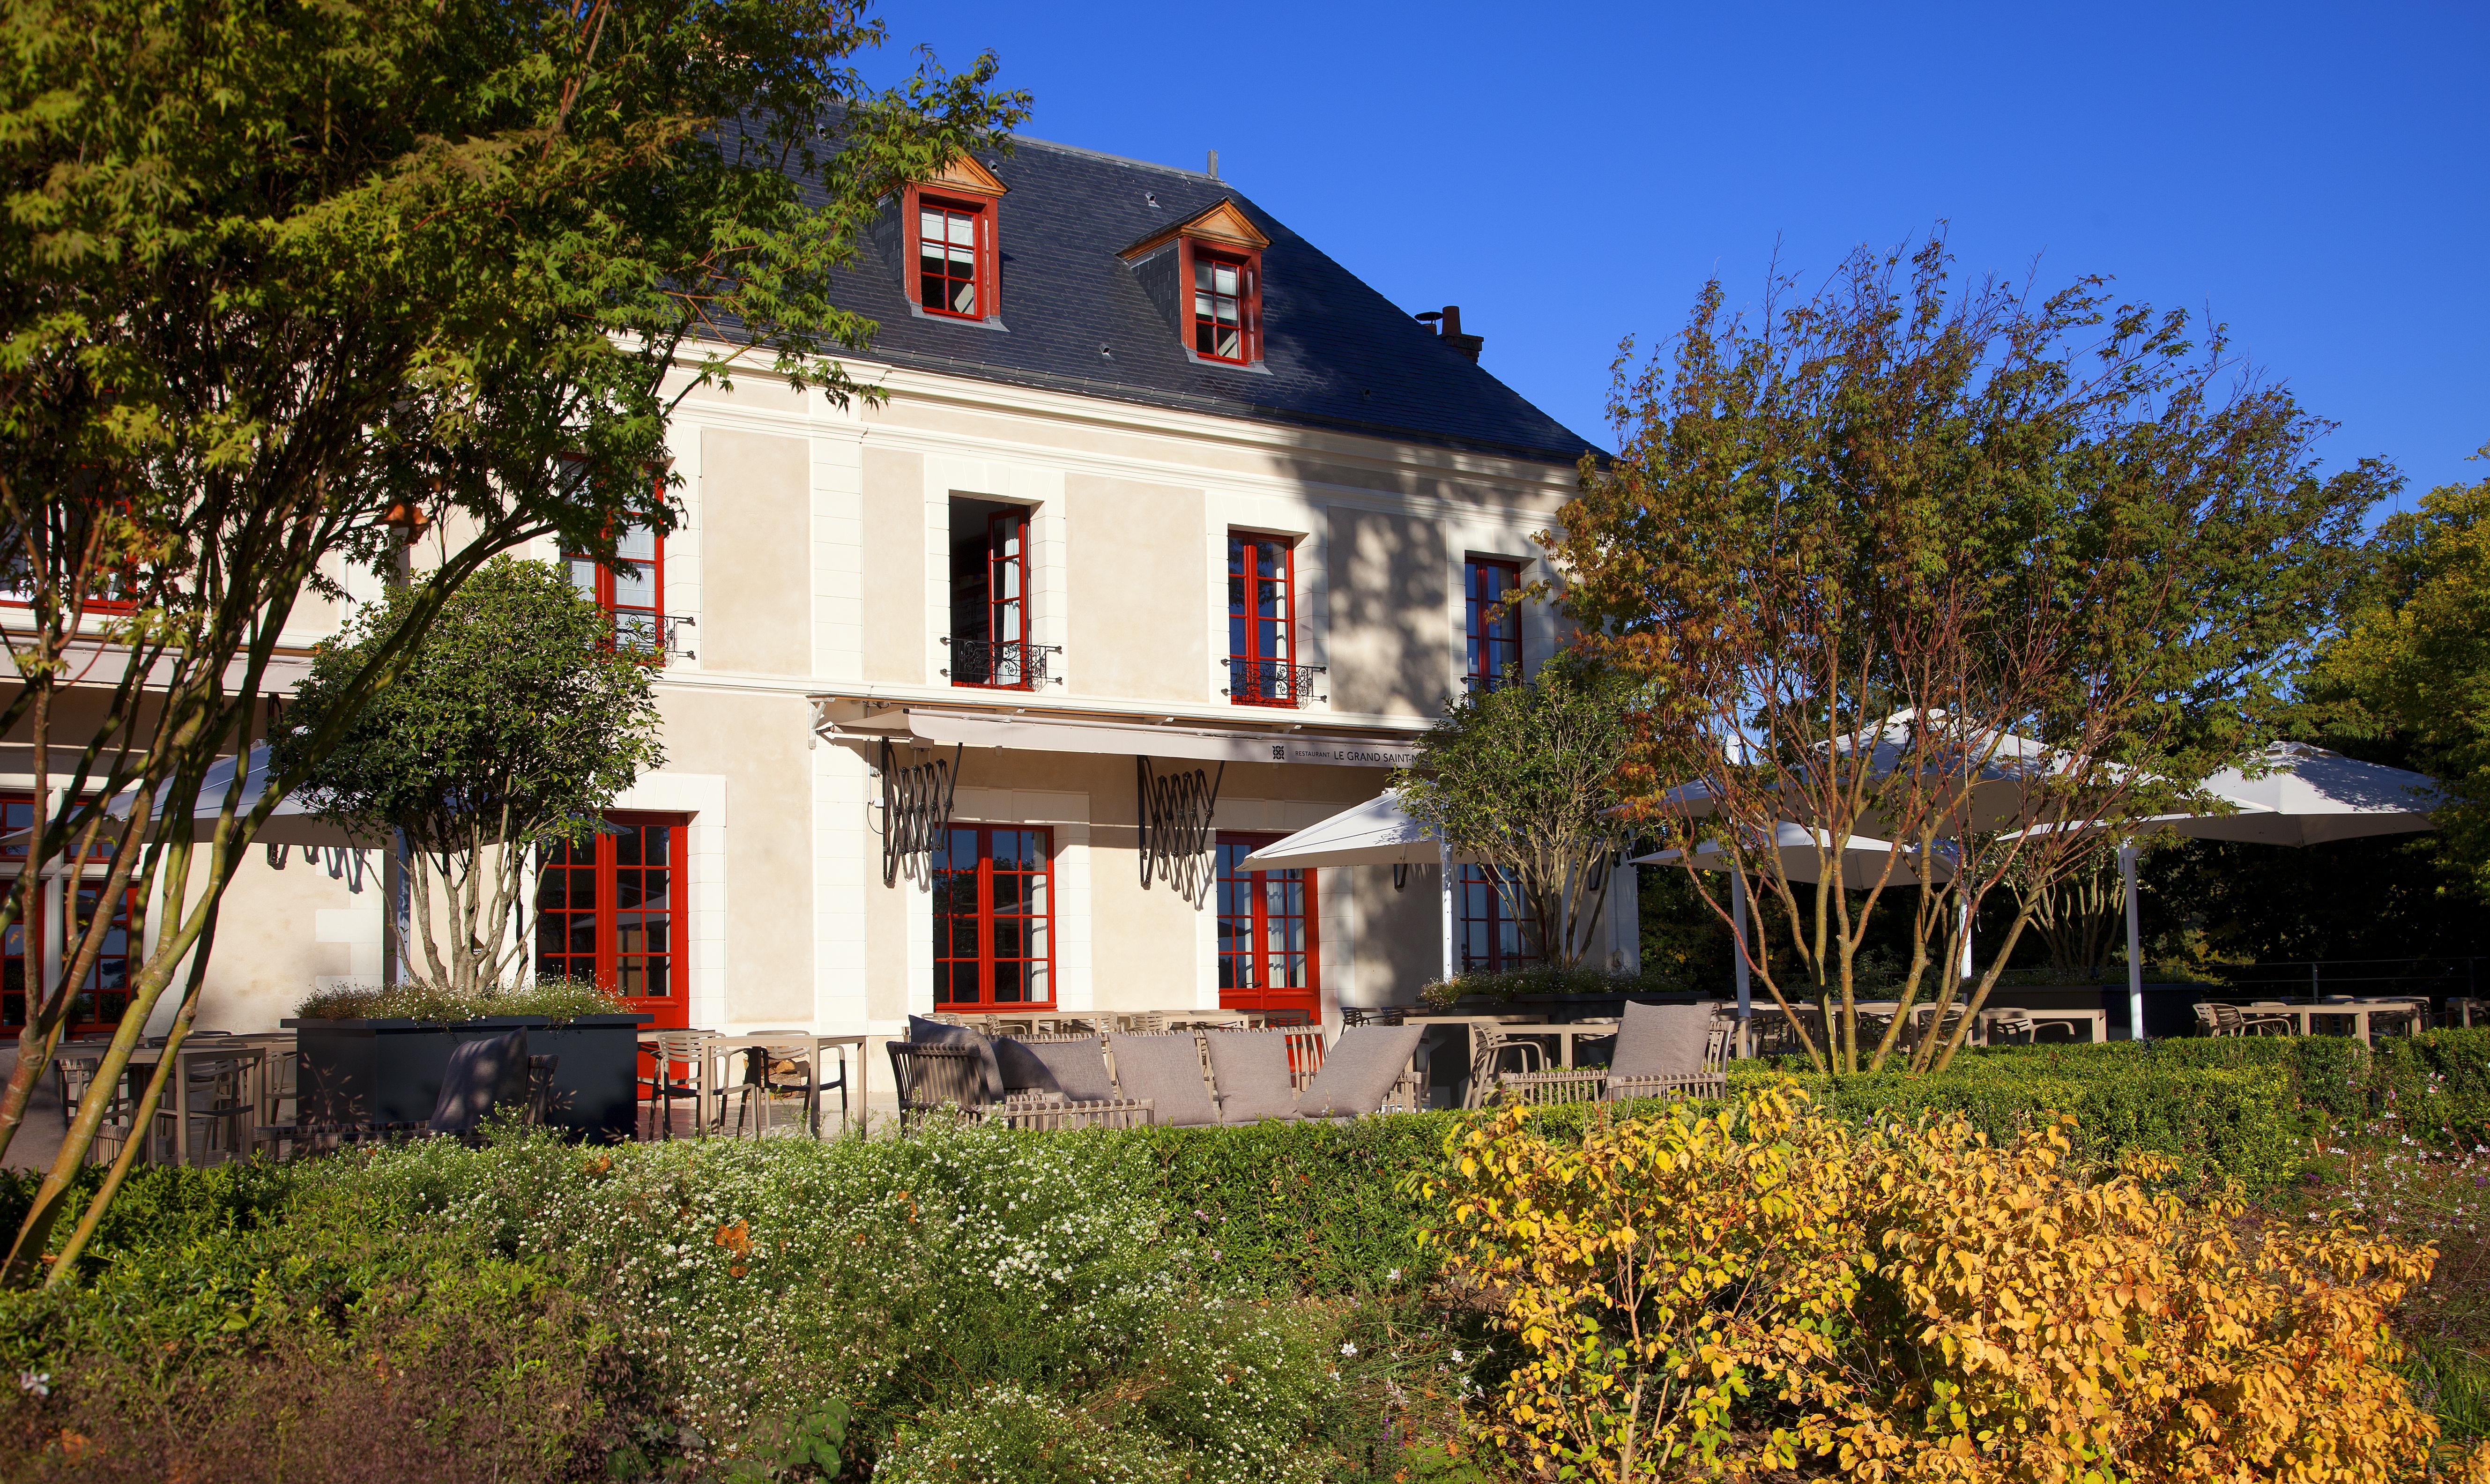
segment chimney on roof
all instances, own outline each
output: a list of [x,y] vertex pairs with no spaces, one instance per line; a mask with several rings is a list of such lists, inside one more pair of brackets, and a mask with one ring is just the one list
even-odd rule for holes
[[1446,306],[1441,310],[1420,313],[1414,317],[1423,322],[1436,322],[1438,335],[1448,347],[1474,363],[1479,361],[1484,341],[1482,336],[1464,334],[1462,328],[1460,306]]
[[1217,179],[1219,174],[1218,161],[1218,152],[1213,148],[1208,151],[1207,160],[1207,175],[1213,179]]

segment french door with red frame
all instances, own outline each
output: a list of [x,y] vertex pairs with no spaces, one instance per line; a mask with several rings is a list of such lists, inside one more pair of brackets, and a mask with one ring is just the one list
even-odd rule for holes
[[1520,563],[1473,558],[1464,563],[1466,657],[1465,684],[1471,689],[1493,688],[1505,683],[1508,669],[1518,677],[1522,663],[1520,612],[1516,609],[1497,610],[1520,588]]
[[1293,649],[1294,622],[1293,544],[1283,538],[1231,533],[1228,569],[1230,640],[1228,667],[1231,701],[1235,704],[1294,706],[1300,703]]
[[1055,1007],[1051,830],[1043,828],[992,825],[953,825],[933,858],[934,1004],[937,1011],[962,1013],[1044,1009]]
[[1457,901],[1462,969],[1498,973],[1541,964],[1532,925],[1515,917],[1498,885],[1497,868],[1466,863],[1459,867]]
[[567,554],[565,562],[574,588],[612,617],[617,643],[626,651],[654,657],[666,654],[666,639],[664,538],[648,525],[625,525],[617,536],[615,561],[629,566],[627,571],[584,553]]
[[656,1029],[688,1027],[688,964],[681,925],[681,904],[686,898],[687,816],[613,812],[593,835],[553,845],[539,863],[536,954],[538,975],[589,979],[616,994],[635,1010],[651,1014]]
[[1220,1007],[1232,1010],[1297,1012],[1305,1024],[1320,1024],[1317,880],[1311,869],[1243,871],[1239,864],[1255,850],[1280,837],[1222,832],[1216,837]]
[[954,608],[965,632],[954,635],[952,678],[957,684],[1002,688],[1030,688],[1035,674],[1029,664],[1028,543],[1028,510],[1015,507],[990,513],[981,571],[970,574],[970,582],[981,584],[966,610]]
[[[74,997],[66,1029],[70,1035],[104,1032],[116,1027],[128,1006],[132,958],[138,949],[131,942],[130,923],[137,905],[138,887],[125,887],[116,901],[101,952]],[[40,993],[48,899],[56,899],[57,884],[45,883],[33,909],[0,935],[0,1028],[16,1029],[26,1024],[29,988]],[[0,835],[18,836],[40,824],[35,799],[29,795],[0,797]],[[0,846],[0,892],[13,888],[29,848],[23,837]],[[104,885],[100,880],[80,885],[75,901],[79,939],[101,906]],[[73,942],[61,949],[64,958],[75,946]]]

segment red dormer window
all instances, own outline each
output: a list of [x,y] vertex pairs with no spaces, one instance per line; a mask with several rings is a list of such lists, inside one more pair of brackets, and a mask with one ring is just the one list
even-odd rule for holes
[[1198,361],[1252,367],[1261,362],[1261,254],[1271,242],[1232,201],[1224,199],[1195,216],[1160,231],[1121,252],[1181,337],[1181,343]]
[[999,254],[998,247],[998,208],[1006,188],[993,172],[971,157],[961,154],[930,177],[907,187],[901,205],[902,219],[911,244],[906,283],[918,307],[925,315],[975,321],[993,321],[999,313]]
[[974,319],[988,316],[982,285],[988,280],[989,214],[985,206],[920,196],[917,213],[917,246],[919,303],[927,312]]
[[1201,357],[1240,364],[1259,359],[1253,340],[1257,306],[1257,269],[1252,259],[1219,253],[1196,245],[1192,251],[1194,293],[1194,347]]

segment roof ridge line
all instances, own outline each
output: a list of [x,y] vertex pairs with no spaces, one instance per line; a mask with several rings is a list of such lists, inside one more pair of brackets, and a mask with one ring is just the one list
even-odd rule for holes
[[1120,164],[1158,171],[1229,186],[1233,184],[1225,178],[1197,171],[1028,135],[1014,133],[1007,136],[1015,146],[1023,144],[1035,145],[1068,154],[1083,156]]

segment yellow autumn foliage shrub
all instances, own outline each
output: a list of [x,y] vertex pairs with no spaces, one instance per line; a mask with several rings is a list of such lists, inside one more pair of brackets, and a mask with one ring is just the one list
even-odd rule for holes
[[1510,1109],[1456,1137],[1449,1170],[1431,1190],[1449,1213],[1430,1239],[1444,1248],[1452,1277],[1477,1287],[1507,1337],[1514,1370],[1472,1414],[1480,1444],[1530,1476],[1616,1484],[1796,1469],[1866,1481],[2312,1484],[2418,1477],[2438,1430],[2407,1394],[2385,1316],[2427,1273],[2434,1255],[2352,1229],[2302,1230],[2248,1220],[2234,1198],[2174,1193],[2145,1162],[2108,1173],[2069,1167],[2071,1120],[2044,1120],[2012,1145],[1993,1146],[1957,1120],[1864,1126],[1831,1117],[1793,1086],[1775,1086],[1705,1110],[1683,1108],[1596,1124],[1579,1139],[1541,1138],[1528,1109]]

